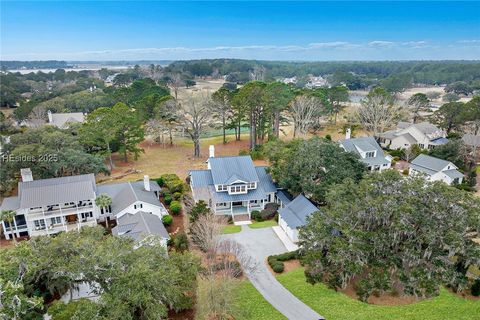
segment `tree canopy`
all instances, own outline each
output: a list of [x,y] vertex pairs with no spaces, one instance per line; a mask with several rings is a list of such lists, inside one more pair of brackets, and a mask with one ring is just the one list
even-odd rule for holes
[[341,183],[345,178],[351,178],[358,182],[366,171],[366,167],[355,154],[346,152],[336,143],[322,138],[315,137],[308,140],[294,140],[289,142],[277,141],[273,141],[266,144],[265,149],[265,153],[271,165],[270,169],[273,179],[279,183],[281,187],[288,189],[291,193],[298,194],[303,192],[315,201],[322,202],[326,201],[325,195],[333,184]]
[[359,182],[349,179],[331,189],[326,196],[327,207],[323,207],[309,218],[308,224],[300,230],[300,238],[308,280],[313,283],[325,282],[334,287],[345,287],[350,281],[355,280],[359,296],[365,301],[372,292],[387,292],[393,290],[402,293],[425,297],[436,295],[441,285],[448,285],[457,290],[462,291],[467,283],[466,272],[470,265],[480,264],[480,247],[472,241],[472,235],[480,230],[480,200],[473,195],[449,186],[441,182],[430,183],[421,178],[402,177],[398,172],[389,170],[381,173],[372,173]]
[[98,302],[71,302],[66,305],[60,303],[54,304],[52,311],[55,319],[67,319],[60,317],[79,313],[82,319],[88,319],[77,310],[83,310],[89,315],[94,314],[96,319],[165,319],[169,310],[181,310],[192,306],[192,296],[194,292],[199,263],[198,259],[187,253],[182,254],[171,252],[167,258],[163,246],[155,244],[135,248],[135,242],[130,239],[108,236],[104,236],[104,229],[100,227],[87,227],[78,232],[62,233],[55,237],[42,236],[23,242],[16,246],[0,250],[0,276],[2,288],[14,286],[17,295],[22,297],[19,305],[14,308],[11,303],[12,295],[0,295],[2,307],[0,314],[12,319],[17,312],[17,319],[25,319],[34,314],[44,313],[45,309],[44,302],[51,300],[54,296],[63,294],[69,289],[73,289],[81,283],[89,283],[101,297]]

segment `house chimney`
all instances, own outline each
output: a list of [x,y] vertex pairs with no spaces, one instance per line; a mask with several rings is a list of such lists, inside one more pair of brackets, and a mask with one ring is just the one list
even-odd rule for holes
[[49,109],[47,112],[48,118],[48,122],[51,123],[53,122],[53,118],[52,113]]
[[349,128],[347,128],[346,131],[345,139],[347,140],[351,138],[351,129]]
[[25,182],[33,181],[33,177],[32,172],[30,168],[23,168],[19,171],[21,172],[22,181]]
[[209,148],[209,157],[213,158],[214,157],[215,149],[214,145],[210,145]]
[[147,191],[151,191],[150,186],[150,180],[148,175],[144,175],[144,189]]

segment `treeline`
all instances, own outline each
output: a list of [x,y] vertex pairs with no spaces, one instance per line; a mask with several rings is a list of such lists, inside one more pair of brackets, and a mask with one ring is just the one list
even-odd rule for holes
[[[245,82],[251,79],[251,74],[257,67],[265,68],[265,80],[270,80],[281,77],[303,77],[310,74],[318,76],[334,75],[336,81],[341,82],[345,80],[352,83],[356,83],[357,88],[363,88],[382,80],[387,79],[406,82],[410,84],[423,84],[434,85],[447,84],[457,81],[465,81],[470,82],[480,80],[480,62],[476,61],[374,61],[308,62],[264,61],[231,59],[214,59],[210,60],[200,60],[178,61],[171,64],[166,68],[172,72],[186,72],[198,77],[204,77],[217,74],[226,75],[239,82]],[[351,80],[352,74],[358,77]]]
[[22,69],[23,68],[28,69],[57,68],[67,68],[72,66],[66,61],[50,60],[46,61],[0,61],[0,65],[3,70]]

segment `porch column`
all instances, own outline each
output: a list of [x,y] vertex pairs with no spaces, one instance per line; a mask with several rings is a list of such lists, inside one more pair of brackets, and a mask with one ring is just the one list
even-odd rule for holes
[[233,202],[230,202],[231,215],[232,219],[234,219],[233,208]]
[[14,216],[13,223],[15,228],[14,230],[16,231],[13,231],[12,226],[9,227],[11,227],[11,231],[15,233],[16,237],[19,237],[18,229],[17,226],[15,217]]
[[[4,232],[4,233],[6,240],[10,240],[10,236],[11,235],[7,234],[7,232]],[[5,230],[6,230],[6,225],[4,221],[1,222],[2,226],[2,229]],[[11,229],[11,225],[10,228],[10,232],[12,231]]]

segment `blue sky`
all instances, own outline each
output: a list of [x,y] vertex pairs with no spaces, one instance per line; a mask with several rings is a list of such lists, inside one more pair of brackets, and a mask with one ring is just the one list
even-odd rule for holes
[[229,2],[123,2],[47,2],[1,1],[1,21],[0,54],[2,60],[40,60],[53,59],[76,60],[158,60],[231,57],[276,60],[396,60],[431,59],[480,59],[480,2],[395,2],[391,1],[385,2]]

